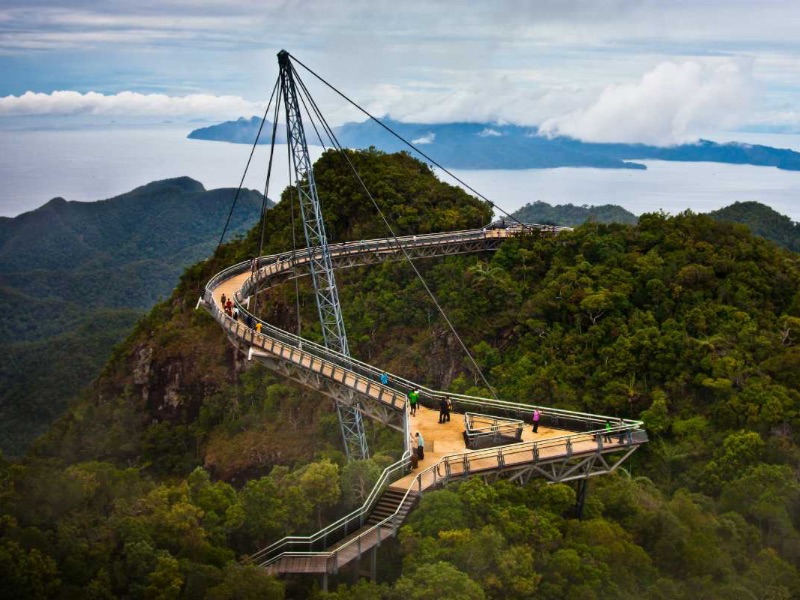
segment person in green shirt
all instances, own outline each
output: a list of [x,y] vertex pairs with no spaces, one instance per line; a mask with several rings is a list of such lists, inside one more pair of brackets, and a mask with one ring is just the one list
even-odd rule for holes
[[408,395],[409,400],[410,412],[411,416],[415,416],[417,409],[419,397],[419,389],[411,391]]

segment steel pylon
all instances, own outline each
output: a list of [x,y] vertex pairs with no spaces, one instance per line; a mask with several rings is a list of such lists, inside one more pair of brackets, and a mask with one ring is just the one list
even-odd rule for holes
[[[278,55],[281,89],[285,104],[287,127],[287,142],[290,148],[291,165],[293,169],[307,245],[311,252],[309,264],[325,346],[346,356],[350,356],[343,317],[319,199],[301,116],[293,70],[288,52],[282,50]],[[346,452],[349,459],[368,459],[369,452],[361,414],[356,408],[337,401],[337,410]]]

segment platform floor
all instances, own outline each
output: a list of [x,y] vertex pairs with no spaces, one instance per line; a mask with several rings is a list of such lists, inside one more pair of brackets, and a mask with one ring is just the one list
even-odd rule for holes
[[[409,429],[411,436],[418,431],[422,434],[425,442],[425,459],[420,461],[418,469],[391,484],[392,488],[407,490],[413,480],[420,471],[435,464],[442,456],[460,453],[469,453],[474,452],[465,447],[463,435],[465,429],[464,414],[452,413],[450,422],[438,424],[439,411],[420,406],[415,416],[410,416]],[[532,433],[532,423],[526,423],[523,431],[522,442],[542,441],[570,434],[570,431],[540,425],[537,434]]]

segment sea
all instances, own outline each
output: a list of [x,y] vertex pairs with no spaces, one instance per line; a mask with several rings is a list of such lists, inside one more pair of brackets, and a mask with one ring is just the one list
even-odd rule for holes
[[[109,126],[72,129],[46,129],[0,130],[0,216],[12,217],[37,208],[56,196],[79,201],[93,201],[113,197],[155,180],[188,175],[208,188],[236,188],[242,180],[246,188],[265,190],[270,147],[258,146],[247,169],[251,146],[187,139],[191,125],[164,124],[148,126]],[[741,201],[756,200],[800,222],[800,172],[783,171],[772,167],[657,161],[637,161],[647,165],[647,170],[576,168],[513,170],[454,170],[453,175],[509,213],[537,199],[552,204],[598,205],[617,204],[636,214],[660,211],[672,214],[684,211],[707,212]],[[800,150],[800,135],[732,133],[715,137],[715,141],[737,141]],[[276,146],[268,195],[276,199],[289,181],[286,145]],[[310,149],[313,159],[319,156],[324,149],[314,146]],[[441,179],[460,185],[445,173],[438,173]]]

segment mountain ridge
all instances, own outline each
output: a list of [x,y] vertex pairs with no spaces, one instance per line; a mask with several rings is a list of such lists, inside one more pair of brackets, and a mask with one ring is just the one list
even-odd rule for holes
[[[65,407],[65,403],[98,374],[113,345],[125,337],[139,317],[172,290],[184,268],[207,256],[213,249],[234,197],[235,189],[206,190],[201,183],[185,176],[147,183],[119,196],[93,202],[69,201],[57,196],[36,209],[0,221],[0,304],[6,309],[0,312],[0,352],[15,359],[6,361],[0,373],[0,448],[8,455],[18,455]],[[244,189],[232,218],[227,240],[246,231],[260,214],[262,194]],[[76,348],[83,346],[85,356],[74,369]],[[42,352],[46,354],[48,369],[43,372]]]

